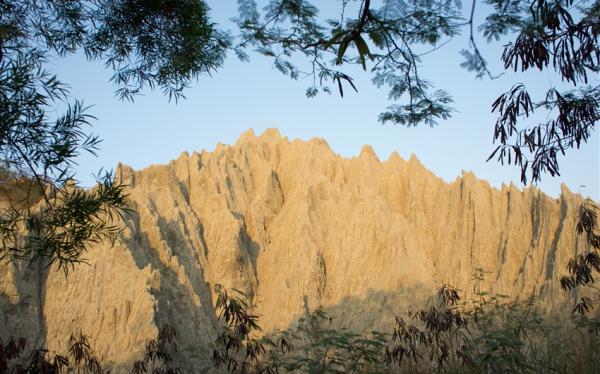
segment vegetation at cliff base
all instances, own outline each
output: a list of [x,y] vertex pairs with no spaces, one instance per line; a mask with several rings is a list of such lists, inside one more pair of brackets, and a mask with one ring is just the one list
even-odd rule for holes
[[[496,373],[500,372],[521,373],[594,373],[600,369],[600,320],[586,315],[548,316],[537,310],[533,299],[516,302],[508,301],[505,297],[484,292],[478,293],[471,300],[461,300],[462,291],[444,284],[427,305],[416,306],[395,317],[395,325],[391,331],[362,333],[341,327],[321,307],[298,319],[290,329],[260,336],[257,315],[248,320],[242,293],[232,296],[221,289],[217,291],[219,296],[224,329],[215,342],[214,363],[232,373],[434,373]],[[225,335],[232,337],[224,340]]]
[[[494,373],[502,372],[519,373],[596,373],[600,368],[600,322],[597,318],[578,315],[551,317],[537,311],[532,299],[519,302],[509,302],[504,297],[480,293],[472,300],[461,300],[461,291],[444,284],[427,305],[416,306],[396,316],[394,327],[387,331],[372,331],[365,333],[342,327],[321,308],[308,312],[297,320],[289,329],[262,334],[259,327],[260,317],[250,314],[243,293],[233,290],[218,289],[218,311],[223,324],[214,342],[212,362],[207,362],[203,370],[236,373]],[[24,339],[12,339],[0,342],[0,373],[34,373],[53,374],[70,372],[93,373],[109,373],[92,347],[92,339],[80,333],[70,337],[67,353],[50,352],[44,348],[32,350]],[[135,361],[128,370],[133,374],[150,373],[182,373],[182,368],[189,368],[189,364],[178,359],[177,333],[172,325],[166,324],[155,339],[148,341],[139,360]]]

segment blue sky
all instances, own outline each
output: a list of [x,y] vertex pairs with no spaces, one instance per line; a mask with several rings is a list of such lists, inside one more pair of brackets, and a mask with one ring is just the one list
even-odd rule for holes
[[[92,183],[91,174],[103,167],[111,170],[120,161],[137,169],[176,158],[183,151],[213,150],[218,143],[233,144],[244,130],[253,128],[257,134],[269,127],[277,127],[284,137],[305,139],[319,137],[325,139],[335,152],[345,157],[357,156],[363,144],[370,144],[381,160],[386,160],[394,149],[407,159],[413,152],[425,166],[447,181],[454,180],[464,170],[470,170],[496,187],[512,181],[520,186],[518,168],[484,161],[493,149],[492,138],[495,118],[490,112],[492,101],[519,80],[531,87],[543,90],[561,82],[554,74],[507,74],[496,80],[479,80],[458,66],[462,60],[458,52],[467,46],[466,36],[453,41],[423,61],[422,74],[439,88],[444,88],[454,96],[456,112],[451,120],[441,122],[437,127],[421,126],[414,128],[379,124],[377,116],[388,104],[386,89],[378,89],[371,84],[370,75],[357,68],[348,70],[355,79],[359,93],[347,91],[343,99],[336,94],[307,99],[304,93],[310,82],[290,80],[274,69],[270,60],[254,55],[249,63],[242,63],[233,56],[228,57],[223,68],[211,77],[205,76],[184,93],[188,98],[176,104],[157,92],[146,92],[132,103],[119,101],[114,94],[115,87],[109,82],[111,74],[99,63],[86,61],[83,56],[77,55],[55,61],[52,68],[64,82],[70,85],[74,96],[93,106],[89,112],[98,118],[93,129],[103,140],[98,158],[84,155],[78,158],[78,177],[87,185]],[[561,177],[546,175],[537,186],[555,198],[560,192],[560,184],[565,183],[569,188],[599,200],[600,148],[597,129],[590,142],[563,158],[560,163]],[[212,9],[211,16],[224,28],[234,29],[228,19],[236,14],[236,1],[208,0]],[[496,62],[501,52],[501,44],[487,45],[481,40],[485,55]],[[313,1],[315,5],[327,2],[326,6],[337,5],[337,0]],[[500,72],[499,64],[493,62],[492,69]]]

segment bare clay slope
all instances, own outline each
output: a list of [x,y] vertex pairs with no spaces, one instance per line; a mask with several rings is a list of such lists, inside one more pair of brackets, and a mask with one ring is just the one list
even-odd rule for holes
[[19,279],[33,277],[31,269],[12,269],[0,276],[0,304],[6,317],[0,321],[0,330],[16,334],[25,327],[11,327],[9,322],[19,319],[8,310],[22,310],[27,300],[32,300],[31,319],[40,326],[40,336],[52,349],[63,350],[69,333],[80,329],[93,338],[97,351],[117,368],[140,357],[145,341],[156,336],[159,326],[171,321],[179,332],[181,358],[195,367],[208,365],[208,343],[214,337],[216,317],[211,289],[217,282],[249,293],[263,329],[286,328],[304,312],[322,305],[332,312],[339,324],[357,328],[384,327],[410,304],[426,301],[443,282],[472,293],[474,275],[482,269],[488,273],[478,287],[520,299],[535,294],[549,310],[565,300],[557,281],[569,258],[585,245],[575,234],[575,213],[578,197],[564,188],[560,199],[551,199],[532,187],[522,192],[513,186],[494,189],[468,172],[449,185],[431,173],[413,156],[407,162],[394,153],[386,162],[379,161],[370,147],[365,146],[357,158],[345,159],[335,155],[324,141],[316,139],[306,142],[282,138],[276,130],[268,130],[259,137],[247,131],[234,146],[218,146],[215,152],[185,153],[168,165],[150,167],[139,171],[120,165],[116,177],[131,186],[131,195],[138,213],[128,219],[125,233],[112,249],[107,243],[87,253],[90,266],[78,266],[67,280],[61,272],[48,272],[38,289]]

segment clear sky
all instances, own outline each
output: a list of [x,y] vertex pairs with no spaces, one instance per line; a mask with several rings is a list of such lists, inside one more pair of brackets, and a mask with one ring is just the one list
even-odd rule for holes
[[[362,145],[370,144],[381,160],[386,160],[394,149],[405,159],[414,153],[426,167],[447,181],[454,180],[464,170],[469,170],[498,187],[511,181],[520,186],[518,169],[513,166],[502,166],[494,161],[484,162],[493,149],[492,138],[495,118],[490,112],[491,102],[518,81],[543,90],[561,82],[556,75],[535,73],[526,75],[507,74],[496,80],[478,80],[459,66],[462,61],[459,51],[467,46],[467,39],[461,36],[424,60],[422,74],[439,88],[444,88],[454,96],[456,112],[452,119],[442,122],[436,127],[421,126],[416,128],[379,124],[377,116],[388,104],[386,89],[378,89],[371,84],[370,75],[359,69],[348,70],[355,79],[359,92],[346,91],[343,99],[336,94],[307,99],[304,93],[310,82],[290,80],[274,69],[270,60],[254,55],[249,63],[242,63],[232,55],[228,57],[223,68],[211,77],[205,76],[184,93],[188,98],[176,104],[157,92],[146,92],[132,103],[120,102],[114,95],[115,88],[109,81],[111,73],[99,63],[88,63],[82,55],[57,60],[52,68],[64,82],[71,86],[73,95],[92,107],[90,113],[98,117],[93,129],[103,140],[98,158],[80,156],[76,170],[85,185],[92,184],[91,174],[103,167],[111,170],[120,161],[137,169],[176,158],[183,151],[213,150],[217,143],[233,144],[244,130],[251,128],[258,134],[268,127],[277,127],[284,137],[306,139],[318,137],[325,139],[335,152],[345,157],[357,156]],[[590,142],[563,158],[560,163],[561,177],[545,176],[537,186],[555,198],[560,192],[560,184],[564,183],[572,190],[599,200],[600,158],[599,133],[596,129]],[[211,16],[224,28],[234,29],[228,19],[236,14],[236,1],[213,0],[208,2],[212,9]],[[498,61],[502,45],[485,46],[484,53],[492,61]],[[339,3],[332,0],[312,1],[314,5],[330,7]],[[499,64],[494,63],[491,68],[500,73]]]

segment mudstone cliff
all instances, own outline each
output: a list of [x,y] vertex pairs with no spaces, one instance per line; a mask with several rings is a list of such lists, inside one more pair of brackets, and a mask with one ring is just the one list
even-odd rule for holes
[[100,357],[118,372],[142,356],[145,343],[156,336],[160,326],[171,322],[178,332],[181,359],[196,368],[209,367],[209,342],[214,338],[217,324],[213,286],[219,284],[246,292],[264,331],[287,328],[307,311],[323,306],[339,325],[356,329],[384,328],[409,305],[426,302],[443,283],[451,284],[469,294],[483,289],[519,300],[534,295],[545,309],[552,310],[566,301],[558,280],[569,258],[586,246],[574,231],[579,197],[564,187],[559,199],[550,198],[534,188],[519,189],[511,185],[496,189],[467,172],[449,184],[429,172],[413,155],[408,161],[393,153],[387,161],[380,161],[369,146],[364,146],[359,156],[347,160],[333,153],[324,140],[290,141],[271,129],[257,137],[249,130],[232,146],[219,145],[214,152],[185,153],[167,165],[156,165],[137,172],[121,164],[116,170],[118,180],[130,186],[130,194],[136,213],[126,218],[124,232],[114,244],[101,244],[86,253],[87,264],[78,265],[69,275],[26,262],[3,262],[0,266],[0,336],[25,336],[58,352],[65,350],[69,334],[80,330],[93,338],[93,344]]

